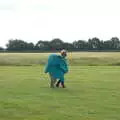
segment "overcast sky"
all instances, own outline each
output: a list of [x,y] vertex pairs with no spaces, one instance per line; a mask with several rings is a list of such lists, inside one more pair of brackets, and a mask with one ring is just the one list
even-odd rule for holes
[[71,42],[75,40],[88,40],[88,39],[93,37],[97,37],[104,40],[111,39],[111,37],[120,37],[120,0],[0,0],[0,46],[5,46],[9,39],[15,39],[15,38],[24,40],[24,41],[36,43],[39,40],[51,40],[55,38],[59,38],[64,41]]

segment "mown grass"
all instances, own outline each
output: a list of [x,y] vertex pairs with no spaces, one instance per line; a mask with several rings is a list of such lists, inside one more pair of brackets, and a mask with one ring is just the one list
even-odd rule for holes
[[[68,53],[68,60],[70,65],[81,65],[79,66],[84,65],[95,66],[104,65],[102,66],[106,65],[108,66],[109,65],[116,65],[116,66],[120,65],[120,52],[74,52],[72,53]],[[27,66],[34,65],[43,65],[45,64],[50,53],[0,53],[0,65],[16,65],[20,66],[23,65]]]
[[44,66],[50,53],[0,53],[0,120],[62,120],[120,120],[120,101],[119,103],[120,95],[120,63],[120,52],[80,52],[78,53],[69,53],[68,58],[70,67],[70,71],[66,76],[66,81],[65,81],[67,88],[64,89],[60,88],[50,89],[48,83],[49,83],[49,79],[48,75],[44,74]]
[[39,66],[33,65],[35,66],[0,66],[0,120],[62,120],[116,120],[120,120],[120,101],[119,103],[120,97],[120,66],[70,66],[70,70],[66,77],[66,81],[65,81],[67,88],[63,89],[59,88],[52,89],[48,87],[49,80],[47,75],[43,73],[44,69],[44,66]]

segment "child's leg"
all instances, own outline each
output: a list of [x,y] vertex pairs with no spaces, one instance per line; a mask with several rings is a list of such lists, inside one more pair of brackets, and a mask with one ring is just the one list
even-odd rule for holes
[[55,85],[56,79],[50,74],[49,73],[51,81],[50,83],[50,87],[53,88],[54,88],[54,83]]
[[61,85],[64,89],[65,88],[64,81],[64,76],[60,79],[61,83]]
[[56,87],[59,87],[59,85],[61,81],[62,80],[58,80],[57,85],[56,83]]
[[63,88],[65,88],[64,81],[61,81],[61,84]]

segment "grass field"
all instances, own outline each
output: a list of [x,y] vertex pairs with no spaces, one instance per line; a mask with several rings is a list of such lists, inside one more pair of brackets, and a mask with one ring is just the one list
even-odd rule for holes
[[120,120],[120,70],[120,53],[102,53],[82,52],[80,53],[74,53],[68,55],[70,67],[70,71],[65,77],[66,81],[65,82],[67,88],[63,89],[64,88],[57,88],[53,89],[49,88],[49,78],[47,74],[44,74],[44,65],[46,61],[49,54],[41,53],[9,53],[0,53],[0,120],[62,120]]
[[[75,52],[71,53],[68,53],[69,64],[72,65],[80,65],[85,66],[83,65],[89,66],[87,65],[92,66],[99,66],[104,65],[102,66],[106,65],[113,66],[118,65],[116,66],[120,65],[120,52]],[[39,64],[43,65],[45,64],[49,54],[51,53],[0,53],[0,65],[15,65],[19,66],[23,65],[27,66],[32,65],[41,65]]]
[[43,73],[43,66],[0,66],[0,120],[62,120],[116,120],[120,120],[120,101],[119,103],[120,97],[120,66],[71,66],[70,71],[68,75],[66,75],[66,84],[67,88],[63,89],[59,88],[52,89],[48,87],[48,76]]

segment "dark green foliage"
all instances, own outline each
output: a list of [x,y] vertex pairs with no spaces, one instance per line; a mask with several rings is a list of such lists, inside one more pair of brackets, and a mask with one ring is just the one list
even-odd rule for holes
[[5,49],[1,47],[0,46],[0,51],[3,51]]
[[100,38],[94,37],[94,38],[87,40],[89,41],[83,40],[73,41],[75,42],[71,43],[65,42],[58,38],[56,38],[50,41],[42,40],[38,41],[36,45],[35,45],[32,43],[28,43],[22,40],[14,39],[16,40],[9,40],[8,44],[5,46],[7,46],[7,50],[9,51],[13,50],[11,51],[29,51],[29,50],[33,51],[37,50],[38,51],[58,51],[62,49],[65,49],[69,51],[115,51],[113,50],[118,51],[120,50],[120,42],[119,38],[115,37],[113,37],[109,40],[104,41],[99,39]]
[[50,46],[52,50],[59,50],[63,49],[63,41],[58,38],[57,39],[53,39],[50,43]]
[[35,49],[38,50],[48,51],[50,48],[49,41],[44,41],[40,40],[40,42],[39,40],[35,46]]
[[9,40],[8,44],[5,46],[7,46],[7,50],[18,51],[31,50],[35,49],[34,48],[34,44],[32,43],[28,43],[22,40],[14,39],[16,40]]

